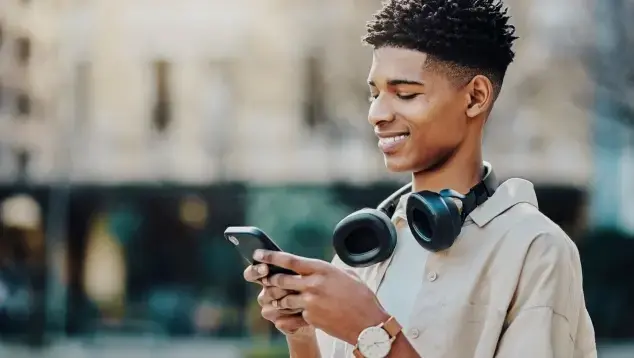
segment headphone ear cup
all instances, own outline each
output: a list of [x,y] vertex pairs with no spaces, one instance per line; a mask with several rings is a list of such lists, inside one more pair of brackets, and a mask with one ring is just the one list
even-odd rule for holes
[[383,261],[389,258],[395,249],[397,237],[396,230],[390,218],[384,213],[376,209],[370,209],[366,208],[355,212],[342,219],[335,227],[333,234],[333,245],[336,253],[343,263],[352,267],[366,267]]
[[408,198],[406,211],[408,224],[413,235],[420,245],[430,251],[436,252],[444,250],[451,246],[460,232],[462,224],[460,218],[460,213],[457,205],[452,199],[443,197],[436,193],[428,191],[421,191],[423,192],[413,193]]

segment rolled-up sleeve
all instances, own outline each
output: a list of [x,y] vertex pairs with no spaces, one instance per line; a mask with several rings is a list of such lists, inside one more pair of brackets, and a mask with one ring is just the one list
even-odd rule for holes
[[499,342],[496,358],[521,358],[525,357],[556,358],[596,358],[593,331],[589,335],[587,322],[589,318],[585,309],[580,261],[576,247],[564,233],[548,233],[540,235],[534,239],[527,253],[513,301],[508,313],[504,331]]

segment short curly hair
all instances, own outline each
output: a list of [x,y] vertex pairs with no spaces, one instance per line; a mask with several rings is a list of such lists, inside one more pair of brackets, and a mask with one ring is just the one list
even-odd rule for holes
[[498,94],[507,69],[515,56],[512,46],[516,39],[514,26],[509,24],[508,10],[499,0],[389,0],[384,2],[382,7],[367,24],[367,32],[362,41],[376,48],[388,46],[420,51],[428,55],[428,63],[440,63],[455,80],[468,81],[478,74],[486,75],[492,82]]

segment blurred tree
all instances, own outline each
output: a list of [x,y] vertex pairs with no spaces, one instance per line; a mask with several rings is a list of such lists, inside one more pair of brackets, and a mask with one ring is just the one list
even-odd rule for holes
[[634,18],[634,0],[614,0],[612,1],[597,2],[596,6],[597,14],[597,40],[593,52],[587,58],[596,86],[597,94],[605,106],[597,105],[598,114],[621,121],[630,126],[634,126],[634,22],[630,19]]
[[299,187],[293,188],[285,187],[263,188],[254,188],[250,190],[247,218],[248,225],[259,226],[266,232],[285,250],[296,254],[330,260],[331,248],[331,235],[335,224],[347,214],[345,208],[335,201],[329,188],[324,186],[316,187]]
[[587,238],[580,241],[579,250],[583,269],[584,287],[587,308],[592,318],[598,340],[631,339],[634,335],[634,326],[632,322],[634,318],[634,308],[631,304],[634,300],[634,282],[630,276],[634,269],[634,239],[620,230],[609,229],[598,229],[587,234]]
[[595,40],[586,59],[595,84],[595,98],[594,105],[595,119],[592,133],[595,146],[594,159],[595,166],[590,209],[591,225],[595,227],[614,227],[634,233],[634,220],[630,214],[634,206],[631,200],[624,199],[632,196],[634,189],[631,178],[634,173],[634,131],[630,130],[634,127],[634,23],[631,19],[634,15],[634,0],[614,0],[612,1],[599,1],[593,4],[595,12]]

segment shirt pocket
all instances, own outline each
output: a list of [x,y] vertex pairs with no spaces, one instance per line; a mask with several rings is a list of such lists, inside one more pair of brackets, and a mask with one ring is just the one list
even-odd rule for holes
[[493,357],[498,339],[504,323],[505,314],[497,309],[485,304],[475,304],[463,302],[442,303],[422,310],[412,318],[410,328],[404,333],[421,356],[432,358],[436,357],[449,358],[482,357]]

